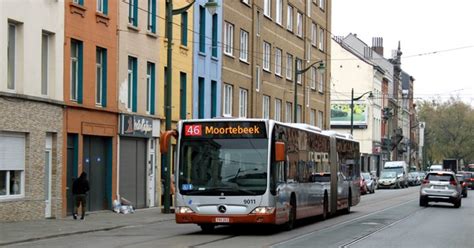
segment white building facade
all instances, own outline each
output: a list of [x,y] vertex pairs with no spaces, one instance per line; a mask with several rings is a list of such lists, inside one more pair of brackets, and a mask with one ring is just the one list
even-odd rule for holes
[[61,207],[62,203],[61,188],[63,109],[63,65],[64,21],[64,0],[52,1],[42,0],[40,1],[0,1],[0,165],[0,221],[14,221],[47,218],[61,216]]

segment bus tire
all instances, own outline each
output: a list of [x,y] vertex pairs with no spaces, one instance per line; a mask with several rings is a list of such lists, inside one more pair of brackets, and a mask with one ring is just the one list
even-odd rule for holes
[[327,219],[328,215],[328,196],[326,191],[324,195],[323,205],[323,209],[322,220],[323,220]]
[[202,232],[206,233],[210,233],[210,232],[214,231],[215,225],[211,224],[199,224],[200,228],[201,228]]
[[349,188],[348,199],[348,205],[346,209],[344,211],[345,214],[349,214],[351,209],[352,201],[352,197],[351,188]]
[[290,204],[289,217],[289,218],[288,222],[285,224],[284,229],[287,231],[292,230],[294,227],[296,220],[296,207],[297,209],[296,202],[296,198],[293,193],[291,196]]

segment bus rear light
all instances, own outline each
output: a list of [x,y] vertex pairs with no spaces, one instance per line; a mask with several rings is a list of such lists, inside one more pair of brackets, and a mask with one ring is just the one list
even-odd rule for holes
[[176,213],[181,214],[187,214],[194,213],[194,212],[191,208],[184,206],[180,207],[177,207],[176,209]]
[[251,213],[252,214],[272,214],[275,210],[275,208],[273,207],[258,207],[254,209]]

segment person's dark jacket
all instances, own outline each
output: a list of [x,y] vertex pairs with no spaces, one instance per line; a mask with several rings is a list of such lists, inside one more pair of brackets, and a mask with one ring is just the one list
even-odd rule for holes
[[80,177],[75,180],[74,181],[72,187],[72,192],[74,195],[81,194],[86,194],[89,190],[89,183],[86,177],[88,175],[84,172],[83,172]]

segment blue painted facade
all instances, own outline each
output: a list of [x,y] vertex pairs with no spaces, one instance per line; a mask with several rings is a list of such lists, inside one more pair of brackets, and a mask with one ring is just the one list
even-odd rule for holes
[[[222,63],[222,17],[223,5],[222,0],[217,0],[219,5],[214,18],[204,6],[208,0],[197,0],[194,6],[193,16],[194,28],[193,39],[194,43],[193,54],[193,107],[192,118],[212,118],[214,114],[218,117],[221,116],[221,111],[222,103],[221,99],[222,85],[221,79]],[[204,23],[200,17],[203,13],[205,17]],[[217,25],[213,29],[213,19]],[[212,41],[213,33],[216,40]],[[202,30],[204,35],[204,38],[201,34]]]

